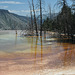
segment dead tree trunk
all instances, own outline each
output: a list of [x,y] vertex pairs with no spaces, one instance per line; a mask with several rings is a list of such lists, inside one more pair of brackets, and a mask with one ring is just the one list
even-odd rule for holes
[[49,19],[51,19],[51,7],[52,6],[48,5],[49,9]]
[[32,12],[32,8],[30,2],[28,0],[30,10],[31,22],[31,31],[33,35],[33,23]]
[[33,0],[32,1],[33,10],[34,16],[34,21],[36,33],[36,36],[38,36],[38,32],[37,27],[36,18],[34,6]]
[[42,2],[43,1],[39,0],[40,2],[40,36],[42,36]]

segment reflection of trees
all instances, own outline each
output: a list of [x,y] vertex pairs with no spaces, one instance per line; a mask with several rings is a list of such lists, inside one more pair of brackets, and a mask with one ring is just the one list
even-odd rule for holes
[[40,38],[41,40],[41,63],[42,61],[43,54],[42,49],[43,51],[42,45],[43,47],[42,42],[42,37]]
[[46,35],[47,35],[45,31],[44,32],[44,40],[46,40]]
[[[41,54],[41,62],[42,60],[43,51],[42,53],[43,48],[41,47],[43,47],[42,44],[42,37],[40,37],[40,44],[41,52],[40,50]],[[35,46],[35,58],[36,60],[37,50],[37,46],[38,40],[38,36],[36,37]]]
[[38,37],[37,35],[35,45],[35,61],[36,63],[36,59],[37,49]]
[[[39,59],[39,57],[36,56],[38,55],[39,56],[40,53],[40,60],[41,60],[40,63],[42,63],[43,52],[41,51],[43,51],[42,46],[42,37],[40,37],[40,46],[38,48],[38,41],[39,37],[37,36],[35,40],[35,45],[33,46],[34,45],[32,44],[31,47],[32,51],[33,49],[33,47],[34,47],[34,65],[36,70],[37,66],[36,68],[37,64],[37,63]],[[39,54],[37,51],[40,47],[40,49],[41,49]],[[42,65],[40,66],[39,64],[38,67],[42,69]],[[32,37],[32,42],[33,43],[33,39],[34,40]]]
[[69,66],[67,65],[71,65],[72,58],[73,50],[73,46],[68,45],[64,47],[63,45],[63,47],[65,51],[64,52],[63,63],[64,67]]
[[31,43],[31,54],[32,56],[33,46],[33,38],[32,36]]

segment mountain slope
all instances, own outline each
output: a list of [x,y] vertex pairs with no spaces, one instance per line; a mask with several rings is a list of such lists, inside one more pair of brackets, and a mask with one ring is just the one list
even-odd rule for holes
[[7,10],[0,9],[0,29],[13,29],[11,30],[16,29],[26,29],[26,28],[28,24],[27,17],[20,16],[15,14],[11,13]]

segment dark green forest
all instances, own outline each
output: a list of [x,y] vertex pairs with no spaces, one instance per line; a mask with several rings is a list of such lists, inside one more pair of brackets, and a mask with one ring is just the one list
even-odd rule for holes
[[46,31],[51,31],[58,32],[61,36],[61,34],[65,34],[63,35],[66,36],[69,38],[74,39],[75,29],[75,1],[73,0],[71,1],[73,2],[71,7],[69,6],[68,5],[66,1],[67,0],[61,0],[61,3],[57,2],[59,3],[56,5],[61,6],[61,10],[58,14],[54,19],[48,18],[45,20],[44,21],[42,25],[43,26],[43,30]]

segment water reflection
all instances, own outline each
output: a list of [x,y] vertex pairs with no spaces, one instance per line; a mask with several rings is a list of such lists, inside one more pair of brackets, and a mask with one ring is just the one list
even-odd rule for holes
[[15,48],[17,44],[17,33],[15,36]]
[[73,58],[74,52],[74,46],[70,44],[66,44],[62,43],[63,53],[62,55],[61,53],[61,60],[64,60],[62,61],[63,63],[64,68],[68,66],[72,66],[72,64],[74,57]]
[[[50,56],[53,54],[60,53],[61,54],[61,56],[60,60],[56,60],[59,61],[61,60],[63,64],[64,67],[65,65],[65,67],[69,65],[71,65],[72,57],[72,53],[74,52],[70,49],[74,49],[73,48],[70,44],[60,43],[54,43],[54,45],[47,45],[45,48],[45,45],[42,44],[45,43],[43,37],[36,37],[34,38],[35,37],[31,37],[30,41],[31,39],[31,54],[33,57],[33,54],[35,59],[34,62],[35,67],[38,61],[38,57],[40,53],[40,63],[42,63],[43,65],[42,60],[43,62],[43,58],[44,52],[43,54],[44,47],[46,51],[48,50],[48,54],[49,53],[50,53],[49,57]],[[40,44],[38,45],[39,40],[40,40]],[[63,53],[62,55],[61,53],[62,51]],[[34,50],[34,54],[33,52]],[[39,50],[39,54],[38,52]],[[51,58],[51,60],[52,60],[52,59]],[[41,69],[41,66],[40,67]],[[46,50],[46,49],[47,49],[47,50]]]
[[[34,58],[34,66],[35,66],[35,70],[37,69],[37,65],[38,65],[38,67],[40,67],[40,69],[42,69],[42,66],[40,64],[42,64],[42,61],[43,61],[43,38],[38,36],[36,37],[33,36],[33,37],[30,37],[30,41],[31,41],[31,48],[30,49],[31,49],[31,57],[33,57]],[[39,64],[39,63],[41,63]]]
[[72,61],[72,51],[67,52],[69,51],[65,51],[64,56],[64,63],[63,61],[64,67],[70,66],[72,64],[71,59]]
[[33,49],[33,37],[31,37],[31,55],[32,57]]
[[41,61],[42,63],[43,51],[43,45],[42,42],[43,44],[42,37],[40,37],[41,47]]
[[[23,65],[27,65],[28,63],[27,69],[29,65],[33,65],[33,68],[34,66],[36,71],[38,67],[42,70],[43,68],[44,67],[44,69],[47,65],[47,69],[48,67],[49,69],[53,67],[53,68],[60,65],[66,67],[73,64],[75,60],[74,57],[75,59],[75,53],[74,55],[75,51],[75,46],[74,44],[64,43],[60,42],[60,43],[56,41],[54,42],[55,39],[50,37],[47,35],[45,35],[41,37],[37,36],[36,38],[36,36],[26,37],[17,37],[17,35],[14,35],[14,38],[16,39],[12,39],[14,42],[15,46],[13,45],[14,48],[16,45],[16,47],[17,48],[11,49],[12,48],[11,46],[9,50],[15,53],[15,57],[14,55],[10,56],[10,58],[13,58],[12,63],[14,59],[15,58],[19,58],[21,59],[17,61],[16,59],[17,63],[21,62],[19,63],[26,63]],[[24,60],[20,60],[22,59],[24,58]],[[45,63],[46,66],[45,67],[44,66]],[[7,57],[9,58],[8,54]],[[12,41],[9,42],[12,43]],[[30,50],[29,51],[29,52],[26,51]],[[20,51],[20,53],[17,52]],[[14,52],[17,51],[16,53]],[[48,44],[49,43],[51,44]],[[9,47],[9,44],[8,45]],[[12,47],[12,44],[11,45]],[[28,53],[25,53],[26,52]]]
[[[40,53],[39,53],[41,57],[41,60],[42,60],[42,47],[44,46],[42,45],[42,37],[40,37],[40,48],[38,47],[39,45],[38,45],[39,37],[38,36],[36,37],[35,46],[33,46],[35,51],[35,59],[36,59],[37,55],[38,54],[38,50]],[[40,50],[40,51],[39,50]]]
[[38,37],[37,35],[35,43],[35,48],[34,46],[35,50],[35,64],[36,62],[36,61],[37,49]]

